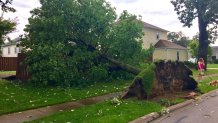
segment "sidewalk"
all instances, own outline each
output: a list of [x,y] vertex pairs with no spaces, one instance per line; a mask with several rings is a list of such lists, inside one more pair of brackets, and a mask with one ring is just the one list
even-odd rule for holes
[[51,106],[44,107],[36,109],[29,110],[21,112],[9,114],[4,115],[0,116],[0,123],[19,123],[27,121],[31,121],[37,119],[53,114],[57,112],[70,110],[74,109],[87,105],[89,105],[105,101],[105,100],[110,99],[114,97],[116,97],[122,94],[124,92],[115,92],[117,93],[112,93],[100,96],[94,97],[89,98],[81,100],[59,104]]

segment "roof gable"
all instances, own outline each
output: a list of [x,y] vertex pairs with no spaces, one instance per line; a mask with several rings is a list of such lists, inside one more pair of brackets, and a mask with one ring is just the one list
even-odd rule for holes
[[188,49],[184,47],[175,43],[165,40],[161,40],[163,39],[159,40],[154,46],[156,48],[165,48],[178,49],[184,49],[182,50],[186,49]]
[[166,30],[161,28],[148,23],[144,22],[143,23],[145,28],[149,28],[158,30],[166,32],[170,32]]
[[18,37],[14,39],[9,42],[6,43],[2,45],[3,47],[15,45],[19,44],[20,40],[20,37]]

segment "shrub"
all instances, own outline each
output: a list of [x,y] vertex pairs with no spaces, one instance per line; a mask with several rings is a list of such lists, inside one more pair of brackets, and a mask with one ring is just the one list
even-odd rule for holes
[[94,81],[98,82],[104,80],[106,80],[108,77],[108,73],[106,67],[105,67],[101,65],[97,66],[94,66],[89,70],[88,74],[89,80],[94,82]]
[[184,64],[190,68],[196,68],[197,64],[189,61],[184,61]]

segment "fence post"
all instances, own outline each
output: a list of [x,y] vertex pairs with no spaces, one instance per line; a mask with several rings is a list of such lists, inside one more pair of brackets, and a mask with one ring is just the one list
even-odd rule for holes
[[17,64],[16,78],[19,80],[23,81],[27,81],[30,77],[27,70],[27,65],[23,63],[26,57],[27,56],[23,53],[18,53]]

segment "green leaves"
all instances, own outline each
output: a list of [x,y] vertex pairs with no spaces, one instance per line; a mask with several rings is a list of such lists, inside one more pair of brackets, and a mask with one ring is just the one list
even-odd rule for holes
[[107,55],[122,61],[122,62],[129,63],[133,65],[139,65],[139,62],[143,60],[142,53],[141,39],[143,26],[142,26],[141,22],[136,20],[136,16],[126,13],[122,15],[122,19],[116,22],[116,17],[115,10],[104,0],[85,0],[81,1],[63,0],[45,0],[41,1],[42,6],[31,11],[32,15],[29,19],[29,25],[26,26],[25,30],[28,34],[23,41],[22,45],[27,49],[32,49],[27,52],[28,56],[27,61],[32,78],[32,81],[39,83],[44,83],[44,85],[55,85],[70,86],[81,85],[93,82],[107,79],[109,74],[108,69],[108,63],[102,55]]
[[15,30],[16,26],[16,22],[15,22],[12,20],[6,20],[2,18],[0,18],[0,46],[2,44],[6,37],[6,35],[10,33]]

